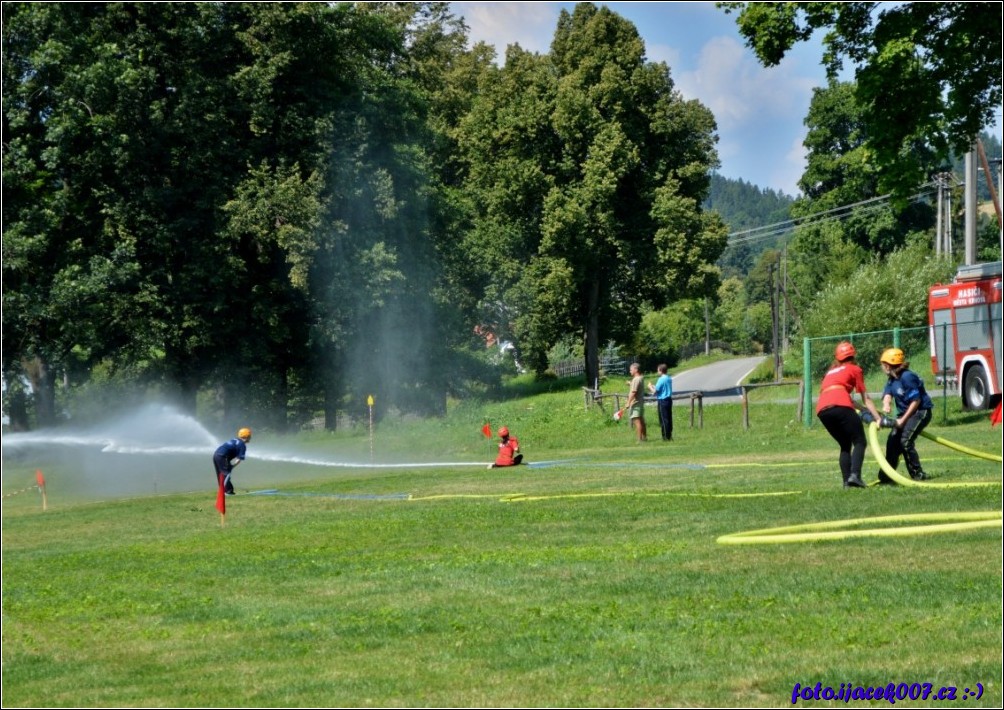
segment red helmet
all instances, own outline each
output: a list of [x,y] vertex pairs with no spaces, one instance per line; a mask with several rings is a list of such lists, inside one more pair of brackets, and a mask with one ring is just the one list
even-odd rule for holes
[[842,362],[856,356],[856,351],[854,345],[847,341],[843,341],[836,346],[835,353],[835,358],[838,362]]
[[503,426],[498,431],[499,436],[502,437],[508,437],[509,435],[509,431],[507,427]]

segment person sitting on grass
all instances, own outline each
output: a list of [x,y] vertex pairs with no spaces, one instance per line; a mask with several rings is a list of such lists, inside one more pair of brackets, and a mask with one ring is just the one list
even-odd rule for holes
[[513,466],[521,464],[523,459],[523,454],[519,453],[520,449],[518,440],[510,435],[508,428],[504,426],[497,431],[500,437],[499,450],[496,461],[488,466],[489,469]]

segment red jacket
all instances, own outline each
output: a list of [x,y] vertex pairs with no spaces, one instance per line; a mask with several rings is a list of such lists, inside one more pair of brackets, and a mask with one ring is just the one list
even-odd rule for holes
[[838,365],[827,372],[823,379],[816,409],[817,413],[823,409],[831,406],[854,407],[850,394],[855,391],[864,396],[866,390],[863,373],[860,367],[853,363],[846,362]]
[[514,456],[519,450],[519,445],[518,440],[514,437],[509,437],[499,442],[499,452],[495,462],[495,466],[510,466],[515,465],[514,460]]

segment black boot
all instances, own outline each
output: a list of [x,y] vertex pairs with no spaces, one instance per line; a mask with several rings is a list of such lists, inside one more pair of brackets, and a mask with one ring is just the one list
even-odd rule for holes
[[856,473],[851,473],[848,478],[843,485],[846,487],[861,488],[865,488],[866,484],[861,480],[860,474]]
[[895,481],[885,474],[885,472],[880,470],[878,474],[878,481],[880,485],[896,485]]

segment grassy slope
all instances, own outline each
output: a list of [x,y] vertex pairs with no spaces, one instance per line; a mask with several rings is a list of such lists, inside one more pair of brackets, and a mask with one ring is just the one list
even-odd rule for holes
[[[937,490],[890,488],[840,489],[835,446],[819,425],[804,431],[789,405],[756,404],[745,432],[737,404],[705,407],[703,429],[690,429],[686,407],[676,408],[676,442],[636,445],[628,429],[597,409],[585,411],[579,390],[557,384],[554,391],[500,402],[455,404],[445,421],[382,421],[373,439],[376,457],[397,460],[488,461],[490,449],[479,431],[485,420],[513,429],[531,462],[576,459],[549,467],[490,472],[477,467],[342,469],[246,462],[239,484],[255,489],[279,478],[285,496],[240,495],[229,500],[226,527],[220,528],[212,491],[115,501],[86,501],[61,492],[61,471],[50,470],[50,511],[41,513],[37,493],[5,498],[3,510],[3,698],[5,706],[790,706],[792,685],[920,683],[986,689],[970,706],[1001,706],[1001,536],[996,530],[901,538],[873,538],[809,544],[730,547],[715,543],[721,534],[780,525],[910,512],[1000,510],[1001,487]],[[922,440],[924,468],[944,481],[1000,479],[1000,465],[970,458]],[[298,437],[297,450],[313,457],[369,457],[369,438],[362,431]],[[981,416],[952,412],[952,426],[931,426],[935,433],[978,449],[1001,451],[1000,433]],[[4,494],[33,481],[36,462],[4,462]],[[413,500],[344,497],[408,493]],[[785,493],[761,497],[712,497],[720,493]]]

